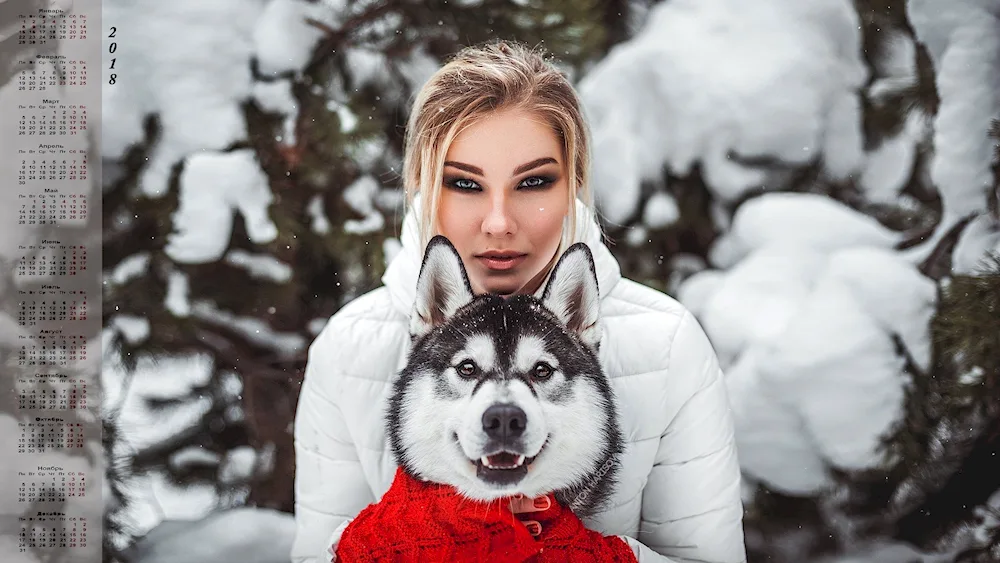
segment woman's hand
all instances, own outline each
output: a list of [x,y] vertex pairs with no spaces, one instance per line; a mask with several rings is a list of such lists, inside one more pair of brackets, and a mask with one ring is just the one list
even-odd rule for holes
[[546,510],[551,507],[551,501],[547,496],[543,496],[535,498],[531,498],[520,495],[516,495],[510,504],[512,512],[524,523],[531,535],[537,537],[542,531],[541,525],[538,521],[530,519],[532,513]]

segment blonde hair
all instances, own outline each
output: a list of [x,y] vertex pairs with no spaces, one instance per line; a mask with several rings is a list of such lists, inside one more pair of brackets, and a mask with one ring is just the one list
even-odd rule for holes
[[567,160],[569,191],[569,212],[564,224],[562,240],[557,255],[576,239],[578,221],[575,200],[579,198],[593,214],[593,199],[589,186],[590,136],[577,94],[566,76],[545,58],[545,53],[515,41],[494,40],[462,49],[427,81],[416,97],[408,120],[404,143],[403,182],[409,205],[419,195],[421,199],[420,236],[421,248],[425,248],[436,229],[444,163],[449,146],[461,131],[479,119],[504,110],[523,110],[538,116],[550,124],[562,143],[563,158]]

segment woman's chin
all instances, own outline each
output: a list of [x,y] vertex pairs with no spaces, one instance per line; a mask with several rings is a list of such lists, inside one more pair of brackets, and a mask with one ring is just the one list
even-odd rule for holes
[[492,294],[506,297],[518,292],[523,285],[522,280],[510,279],[501,280],[497,279],[487,280],[486,283],[473,281],[473,287],[474,293],[478,295],[483,294]]
[[495,286],[491,287],[487,286],[483,292],[500,296],[506,298],[511,296],[517,293],[520,288],[519,287],[505,286],[501,286],[499,287]]

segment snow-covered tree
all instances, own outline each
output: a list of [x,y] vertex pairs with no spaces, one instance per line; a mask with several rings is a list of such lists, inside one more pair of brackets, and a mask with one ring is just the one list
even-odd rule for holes
[[[595,130],[595,189],[625,273],[676,294],[703,322],[726,370],[746,484],[747,541],[752,560],[805,561],[832,554],[853,554],[881,562],[894,549],[905,562],[927,552],[965,561],[988,560],[996,542],[998,394],[1000,343],[984,334],[1000,334],[994,302],[999,272],[989,257],[1000,252],[1000,227],[996,212],[995,141],[986,135],[1000,108],[1000,7],[996,2],[908,2],[675,0],[653,6],[643,28],[591,69],[580,84]],[[613,85],[625,82],[635,85],[625,93]]]

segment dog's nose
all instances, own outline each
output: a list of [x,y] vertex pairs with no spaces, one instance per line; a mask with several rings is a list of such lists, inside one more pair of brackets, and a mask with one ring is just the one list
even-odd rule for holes
[[489,438],[503,442],[509,439],[521,437],[526,427],[526,414],[520,407],[510,404],[497,404],[487,408],[482,417],[483,429]]

